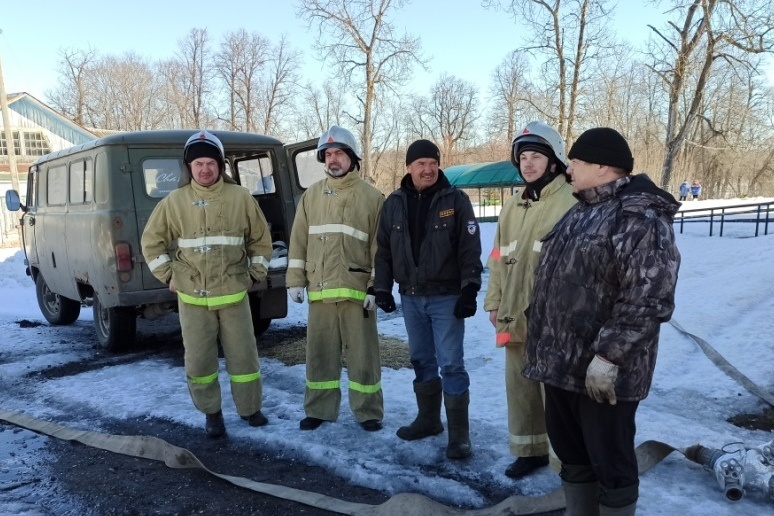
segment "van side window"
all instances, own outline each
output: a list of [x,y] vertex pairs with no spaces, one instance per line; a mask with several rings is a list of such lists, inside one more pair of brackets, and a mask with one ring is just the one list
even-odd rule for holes
[[239,176],[241,185],[249,189],[253,195],[261,195],[275,193],[276,189],[274,179],[272,161],[269,155],[265,155],[242,160],[236,162],[236,166]]
[[70,195],[69,199],[71,204],[79,204],[90,203],[93,198],[93,168],[91,158],[75,161],[70,164],[70,182],[69,180]]
[[38,206],[37,193],[37,183],[39,176],[37,167],[32,166],[30,169],[28,176],[26,196],[26,204],[28,208],[32,208]]
[[67,165],[60,165],[58,166],[49,168],[47,172],[47,202],[46,204],[50,206],[61,205],[65,205],[67,200],[68,188]]
[[109,185],[108,174],[109,176],[108,165],[108,161],[105,152],[99,152],[95,158],[94,173],[95,171],[94,186],[94,199],[97,204],[103,204],[108,201],[109,194],[108,189]]
[[317,182],[325,178],[324,165],[318,162],[316,157],[317,153],[315,149],[305,151],[296,153],[292,158],[295,164],[298,176],[299,186],[305,189]]
[[162,198],[178,187],[178,183],[181,173],[181,169],[184,165],[180,159],[172,158],[153,158],[144,160],[142,164],[142,168],[146,192],[151,198]]

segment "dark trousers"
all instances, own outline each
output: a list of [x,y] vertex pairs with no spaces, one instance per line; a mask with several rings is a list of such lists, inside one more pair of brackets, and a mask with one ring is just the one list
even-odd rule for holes
[[[563,465],[578,466],[589,466],[592,470],[603,489],[617,489],[636,486],[638,482],[638,466],[634,448],[635,424],[635,414],[639,403],[618,401],[616,405],[596,402],[587,395],[571,392],[545,385],[545,406],[547,431],[553,449]],[[593,477],[583,481],[594,481]],[[579,480],[565,479],[570,482]]]

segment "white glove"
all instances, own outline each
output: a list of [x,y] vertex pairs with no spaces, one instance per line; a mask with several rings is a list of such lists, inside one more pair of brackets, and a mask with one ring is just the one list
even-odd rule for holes
[[609,362],[597,355],[596,354],[588,367],[585,382],[587,393],[591,398],[600,403],[607,401],[612,405],[616,405],[615,383],[618,373],[618,366]]
[[367,294],[364,300],[363,306],[365,310],[371,311],[376,309],[375,295],[373,295]]
[[304,287],[288,287],[288,293],[291,300],[297,303],[303,303],[304,299]]

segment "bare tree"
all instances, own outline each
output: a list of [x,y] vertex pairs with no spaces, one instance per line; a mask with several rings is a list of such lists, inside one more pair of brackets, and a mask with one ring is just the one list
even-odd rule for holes
[[661,43],[660,53],[653,53],[652,68],[661,78],[668,92],[669,111],[666,126],[665,154],[662,168],[661,181],[664,186],[670,183],[675,161],[688,136],[694,127],[713,68],[721,59],[737,67],[751,67],[752,63],[745,55],[771,52],[774,39],[774,17],[769,0],[694,0],[690,2],[675,2],[671,12],[679,21],[669,21],[666,31],[650,26]]
[[429,98],[420,100],[417,107],[419,115],[417,119],[427,133],[441,146],[441,162],[447,166],[454,163],[460,143],[472,138],[473,125],[478,116],[478,96],[476,84],[444,73],[432,87]]
[[299,4],[298,13],[309,22],[310,26],[316,26],[319,34],[317,48],[323,58],[338,64],[342,73],[348,79],[362,110],[355,120],[362,130],[361,136],[364,174],[371,175],[371,154],[374,106],[377,97],[383,89],[395,88],[409,81],[412,64],[425,65],[420,53],[420,40],[410,35],[396,36],[395,29],[389,18],[389,14],[405,5],[405,0],[305,0]]
[[187,100],[187,108],[183,122],[184,126],[197,128],[202,127],[208,120],[205,112],[212,81],[214,74],[209,62],[211,54],[207,29],[201,29],[193,28],[185,38],[179,41],[179,48],[177,59],[182,66],[177,68],[185,71],[184,75],[176,77],[179,82],[177,86]]
[[273,50],[263,87],[263,119],[262,129],[264,134],[281,134],[279,121],[282,114],[289,111],[299,79],[300,60],[301,54],[290,46],[286,37],[282,36],[280,41]]
[[608,37],[610,32],[604,22],[612,10],[605,0],[571,0],[564,3],[560,0],[484,0],[485,7],[502,9],[512,15],[517,23],[526,27],[523,33],[534,35],[525,50],[540,52],[547,56],[541,77],[555,97],[555,115],[551,117],[545,116],[546,120],[556,125],[561,135],[567,140],[572,140],[574,119],[588,62],[602,56],[599,52],[609,46]]
[[90,48],[86,50],[79,50],[67,48],[59,49],[60,63],[58,71],[60,76],[57,88],[48,94],[49,101],[56,109],[79,125],[85,125],[85,108],[89,92],[86,87],[87,77],[98,57],[97,51]]
[[531,88],[528,79],[529,66],[525,54],[517,50],[508,53],[504,59],[492,73],[490,89],[491,122],[490,126],[494,135],[503,135],[508,143],[512,141],[518,128],[526,124],[527,120],[522,115],[528,108],[528,99]]
[[233,130],[255,131],[257,127],[257,106],[260,100],[260,78],[269,59],[270,43],[267,39],[256,33],[248,33],[244,28],[224,35],[219,52],[215,55],[214,66],[220,79],[224,82],[227,88],[228,101],[228,126]]
[[156,129],[161,125],[166,117],[166,110],[161,93],[164,81],[155,74],[152,64],[135,54],[130,52],[121,57],[107,56],[101,59],[95,64],[93,72],[87,76],[86,88],[89,92],[89,99],[85,108],[92,126],[112,130],[139,130]]

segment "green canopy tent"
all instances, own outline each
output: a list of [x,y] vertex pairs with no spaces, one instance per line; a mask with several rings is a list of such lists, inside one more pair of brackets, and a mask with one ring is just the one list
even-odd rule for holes
[[[451,166],[444,169],[444,173],[452,185],[458,188],[468,190],[473,189],[477,190],[477,199],[471,198],[479,221],[496,221],[500,209],[493,209],[493,205],[500,207],[505,197],[505,189],[508,189],[511,197],[517,187],[524,186],[524,181],[519,172],[510,161],[493,162]],[[499,189],[499,199],[486,198],[482,200],[482,191],[486,189]]]

